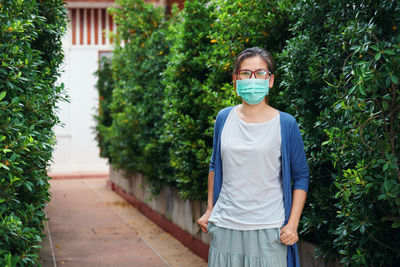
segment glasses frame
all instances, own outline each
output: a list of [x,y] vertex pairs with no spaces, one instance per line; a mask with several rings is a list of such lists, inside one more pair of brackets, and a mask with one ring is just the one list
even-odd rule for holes
[[247,71],[251,72],[251,74],[249,78],[247,79],[251,79],[254,73],[255,80],[256,79],[258,79],[256,73],[258,71],[263,70],[261,71],[266,71],[268,75],[267,76],[265,79],[266,81],[269,77],[270,79],[270,77],[272,74],[271,72],[264,69],[258,69],[254,71],[252,71],[248,69],[241,69],[239,70],[238,70],[237,74],[240,78],[240,72],[243,71]]

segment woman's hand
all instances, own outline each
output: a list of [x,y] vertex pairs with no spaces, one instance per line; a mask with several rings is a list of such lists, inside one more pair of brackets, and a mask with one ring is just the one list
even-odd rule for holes
[[203,216],[198,219],[197,222],[203,232],[208,233],[207,228],[208,224],[208,220],[211,215],[211,210],[207,209],[207,210],[203,215]]
[[280,233],[280,238],[282,243],[286,245],[292,245],[297,242],[299,238],[298,237],[297,228],[295,225],[287,223],[284,227],[281,228]]

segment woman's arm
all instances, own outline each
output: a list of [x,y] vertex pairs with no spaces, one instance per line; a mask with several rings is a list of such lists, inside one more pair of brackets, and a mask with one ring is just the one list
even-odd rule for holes
[[207,209],[203,216],[199,218],[197,222],[203,232],[207,233],[208,220],[211,215],[211,214],[213,207],[213,192],[214,180],[214,176],[215,172],[214,171],[210,171],[208,177],[208,194]]
[[[206,211],[203,216],[199,218],[197,222],[203,232],[207,233],[208,231],[207,230],[208,220],[211,215],[211,212],[213,208],[214,198],[213,199],[214,191],[214,181],[215,173],[216,157],[218,142],[218,136],[220,124],[221,123],[220,118],[221,111],[219,111],[216,118],[214,125],[213,145],[213,149],[210,163],[209,167],[208,182],[208,190],[207,207]],[[222,110],[226,110],[226,107],[225,109]]]
[[214,171],[210,171],[208,175],[208,193],[207,210],[211,211],[213,208],[213,197],[214,181],[214,177],[215,173]]
[[304,205],[306,200],[307,192],[303,190],[299,189],[295,189],[293,192],[293,196],[292,207],[290,217],[287,224],[291,224],[297,227],[298,227],[302,211],[303,211]]
[[290,217],[287,224],[281,229],[281,242],[287,245],[292,245],[299,240],[297,230],[299,223],[302,211],[306,200],[307,192],[301,189],[295,189],[293,192],[292,208],[291,210]]

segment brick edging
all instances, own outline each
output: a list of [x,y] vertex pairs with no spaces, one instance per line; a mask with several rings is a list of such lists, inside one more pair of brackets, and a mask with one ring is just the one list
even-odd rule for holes
[[164,230],[169,233],[177,239],[197,255],[202,258],[206,261],[208,261],[208,257],[209,245],[198,239],[194,237],[189,233],[180,227],[169,220],[163,215],[159,213],[151,208],[145,203],[140,200],[120,187],[110,180],[107,180],[107,185],[114,191],[135,207],[142,213],[151,220]]

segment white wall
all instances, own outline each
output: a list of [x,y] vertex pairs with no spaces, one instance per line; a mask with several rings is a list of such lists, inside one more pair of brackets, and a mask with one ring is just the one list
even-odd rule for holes
[[[54,174],[99,173],[108,173],[109,167],[106,159],[100,158],[99,154],[100,150],[95,139],[95,134],[92,129],[95,125],[94,114],[98,114],[98,92],[95,86],[97,79],[94,73],[98,68],[98,63],[99,51],[110,50],[114,48],[110,45],[108,37],[105,45],[93,45],[93,40],[94,36],[92,33],[92,44],[87,46],[87,30],[84,26],[84,44],[80,46],[79,42],[72,46],[72,31],[70,26],[67,32],[63,39],[63,47],[65,58],[61,70],[61,76],[58,81],[59,84],[64,83],[66,93],[70,99],[70,103],[64,102],[58,103],[58,108],[57,113],[64,126],[58,124],[54,129],[57,140],[57,144],[53,153],[53,162],[49,169],[50,175]],[[76,36],[79,37],[79,24],[78,24]],[[90,24],[93,31],[94,23]]]
[[107,173],[108,169],[107,160],[99,157],[99,150],[92,128],[96,125],[92,115],[97,114],[98,100],[98,93],[95,87],[97,78],[93,74],[97,69],[98,52],[97,49],[79,48],[72,48],[65,51],[67,72],[62,79],[66,87],[67,94],[70,96],[70,103],[62,103],[60,106],[60,120],[65,123],[65,128],[59,126],[55,127],[55,131],[58,143],[54,152],[54,164],[51,171],[52,173],[79,172],[94,172]]

